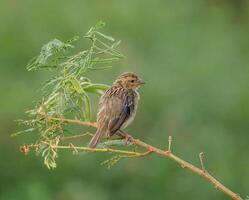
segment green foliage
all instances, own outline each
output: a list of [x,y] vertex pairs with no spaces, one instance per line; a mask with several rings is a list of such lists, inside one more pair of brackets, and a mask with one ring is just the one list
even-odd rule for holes
[[121,155],[116,155],[114,156],[109,159],[102,162],[101,165],[106,166],[107,166],[108,170],[109,169],[123,158],[127,156]]
[[102,147],[107,148],[111,146],[123,147],[124,146],[131,146],[134,144],[130,142],[125,140],[119,139],[117,140],[109,140],[102,142],[98,144],[98,147]]
[[[25,109],[32,108],[31,101],[38,98],[37,89],[42,80],[47,80],[48,73],[55,74],[57,69],[26,73],[23,67],[28,59],[38,54],[41,46],[55,37],[64,41],[79,32],[91,26],[99,19],[104,19],[109,25],[104,31],[123,40],[122,45],[125,50],[126,60],[109,71],[91,71],[91,81],[97,80],[101,83],[109,83],[119,71],[135,70],[146,80],[147,85],[141,89],[141,98],[136,119],[127,131],[140,138],[157,146],[166,147],[168,134],[172,134],[174,142],[172,150],[199,166],[198,153],[203,150],[206,154],[205,165],[215,176],[244,197],[249,194],[248,148],[249,110],[249,68],[248,35],[249,5],[248,0],[234,1],[166,1],[133,1],[53,1],[45,0],[43,1],[1,1],[1,26],[0,30],[1,46],[0,51],[1,113],[0,117],[1,131],[0,137],[1,147],[0,200],[33,199],[39,200],[64,199],[77,200],[81,199],[102,200],[168,199],[179,200],[195,199],[208,200],[212,199],[227,200],[228,198],[204,183],[202,179],[179,168],[173,162],[152,156],[146,159],[134,159],[130,162],[124,161],[110,170],[98,165],[104,159],[101,155],[72,156],[70,152],[65,153],[59,150],[59,169],[52,173],[45,170],[39,161],[40,157],[23,157],[18,151],[17,146],[29,141],[37,135],[30,132],[17,138],[10,138],[9,134],[21,129],[12,121],[21,117]],[[88,48],[83,39],[73,44],[76,48],[68,50],[75,53],[79,47]],[[81,145],[85,141],[79,140]],[[106,76],[100,76],[104,72]],[[78,133],[78,129],[72,133]]]
[[[55,168],[56,166],[55,160],[57,157],[57,150],[52,147],[54,144],[58,144],[59,140],[59,136],[63,135],[65,130],[64,127],[65,123],[60,122],[57,120],[50,119],[48,116],[63,118],[68,117],[85,121],[90,121],[92,112],[91,107],[91,101],[89,96],[89,92],[98,95],[103,93],[109,86],[104,84],[94,83],[88,78],[86,76],[87,72],[91,70],[100,70],[109,69],[114,61],[118,60],[124,56],[116,49],[120,42],[121,41],[115,41],[112,37],[105,35],[98,30],[104,26],[104,22],[99,22],[93,27],[83,36],[77,36],[67,42],[63,42],[57,39],[53,39],[42,47],[39,55],[35,57],[27,64],[27,71],[48,70],[52,71],[56,74],[52,78],[45,82],[42,88],[44,95],[41,101],[36,106],[34,109],[27,111],[29,118],[28,120],[19,120],[18,123],[28,126],[27,129],[14,134],[12,135],[17,135],[21,133],[32,132],[38,133],[36,144],[46,141],[43,145],[38,147],[36,152],[40,152],[44,160],[45,165],[49,168]],[[87,39],[90,41],[90,45],[88,49],[72,54],[72,50],[80,39]]]

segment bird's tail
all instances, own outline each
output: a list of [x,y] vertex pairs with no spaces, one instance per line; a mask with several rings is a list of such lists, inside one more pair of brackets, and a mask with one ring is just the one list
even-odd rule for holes
[[98,129],[92,138],[88,145],[89,148],[94,148],[98,145],[97,144],[99,141],[102,135],[102,132],[99,130]]

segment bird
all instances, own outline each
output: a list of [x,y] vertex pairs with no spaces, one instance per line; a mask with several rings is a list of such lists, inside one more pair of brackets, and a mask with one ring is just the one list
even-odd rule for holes
[[99,101],[99,106],[97,116],[97,123],[98,127],[96,132],[92,138],[88,145],[89,148],[95,148],[97,145],[100,139],[104,137],[108,138],[114,135],[118,131],[127,127],[133,120],[136,114],[138,103],[140,96],[137,90],[140,86],[146,83],[133,72],[126,72],[117,77],[117,78],[109,89],[104,92]]

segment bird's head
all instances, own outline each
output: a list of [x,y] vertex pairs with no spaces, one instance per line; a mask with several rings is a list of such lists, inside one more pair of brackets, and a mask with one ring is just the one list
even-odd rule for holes
[[145,83],[143,80],[138,77],[135,73],[130,72],[126,72],[122,74],[121,74],[114,83],[113,85],[117,85],[122,87],[126,89],[132,89],[134,90],[138,88]]

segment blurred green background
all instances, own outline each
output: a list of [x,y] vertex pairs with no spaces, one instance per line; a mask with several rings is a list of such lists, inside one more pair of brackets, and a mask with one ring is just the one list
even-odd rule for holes
[[24,117],[24,111],[34,106],[33,100],[37,100],[41,95],[38,90],[43,82],[50,76],[46,72],[27,72],[25,66],[29,59],[38,54],[42,45],[55,37],[64,41],[75,35],[84,33],[99,20],[105,21],[108,25],[101,31],[123,41],[120,48],[127,57],[115,65],[112,71],[101,71],[89,74],[93,81],[109,84],[123,71],[135,71],[148,83],[140,90],[141,98],[140,105],[135,121],[128,129],[134,136],[154,145],[166,148],[168,135],[173,135],[173,151],[180,156],[198,166],[198,153],[204,151],[207,170],[230,188],[244,197],[249,194],[249,150],[248,146],[249,114],[249,2],[245,0],[177,0],[153,1],[147,0],[87,1],[45,0],[41,1],[25,0],[21,1],[11,0],[1,0],[0,5],[0,87],[1,91],[0,106],[0,200],[14,200],[18,199],[35,200],[98,200],[177,199],[229,199],[225,195],[219,192],[203,179],[183,169],[172,161],[154,155],[144,158],[122,161],[109,170],[99,164],[106,158],[99,154],[72,156],[71,152],[60,152],[57,169],[50,171],[43,164],[41,158],[32,154],[25,157],[18,151],[18,147],[33,138],[29,135],[11,138],[10,134],[21,129],[12,120]]

